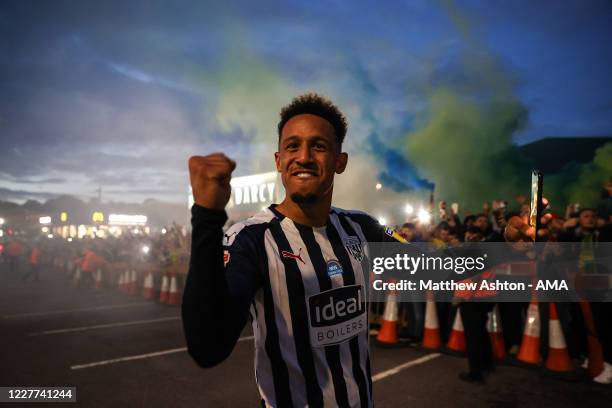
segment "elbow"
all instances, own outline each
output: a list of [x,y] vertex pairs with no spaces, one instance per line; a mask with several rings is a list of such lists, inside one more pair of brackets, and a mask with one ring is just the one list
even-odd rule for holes
[[192,345],[188,345],[187,349],[188,353],[200,368],[211,368],[219,364],[225,360],[229,355],[229,353],[221,352],[212,352],[209,350],[202,350],[202,348],[196,347]]

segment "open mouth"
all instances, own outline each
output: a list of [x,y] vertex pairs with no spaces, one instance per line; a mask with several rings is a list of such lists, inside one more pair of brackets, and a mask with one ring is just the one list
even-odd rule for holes
[[307,171],[301,170],[292,173],[292,176],[303,179],[312,178],[317,176],[316,172],[312,171]]

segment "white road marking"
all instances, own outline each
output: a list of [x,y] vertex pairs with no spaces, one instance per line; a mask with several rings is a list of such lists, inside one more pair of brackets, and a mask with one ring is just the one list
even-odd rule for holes
[[400,365],[385,371],[381,372],[377,374],[372,377],[372,382],[375,382],[396,374],[403,370],[426,362],[441,356],[441,354],[437,353],[432,353]]
[[179,316],[177,317],[169,317],[154,319],[140,320],[105,324],[89,326],[78,327],[61,329],[47,330],[46,331],[29,333],[29,336],[36,336],[56,334],[62,333],[77,332],[99,329],[107,328],[120,327],[152,323],[166,321],[179,320],[182,318]]
[[[75,365],[70,367],[71,370],[75,370],[87,368],[118,363],[128,361],[137,360],[160,356],[182,352],[187,351],[187,347],[178,348],[149,353],[145,354],[122,357],[113,359],[94,362],[85,364]],[[248,336],[246,337],[242,337],[238,339],[238,342],[250,340],[254,339],[254,336]]]
[[117,305],[112,305],[95,307],[76,309],[67,309],[51,311],[40,312],[24,313],[8,315],[2,317],[6,319],[26,317],[40,316],[44,316],[56,314],[60,314],[77,312],[88,311],[102,310],[128,307],[150,305],[155,304],[151,302],[138,302],[136,303],[132,303]]

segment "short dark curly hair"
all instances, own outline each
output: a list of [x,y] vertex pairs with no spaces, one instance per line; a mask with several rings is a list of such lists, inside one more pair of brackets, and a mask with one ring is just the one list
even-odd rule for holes
[[318,116],[328,121],[333,126],[335,135],[339,145],[341,146],[346,135],[348,126],[346,118],[339,108],[328,99],[314,92],[310,92],[305,94],[297,96],[287,105],[282,108],[280,114],[280,121],[278,124],[278,131],[279,143],[283,127],[293,117],[302,114],[310,114]]

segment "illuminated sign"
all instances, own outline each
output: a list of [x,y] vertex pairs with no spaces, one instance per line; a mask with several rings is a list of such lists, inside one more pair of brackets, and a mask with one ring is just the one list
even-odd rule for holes
[[95,222],[100,222],[98,223],[104,222],[104,214],[101,212],[97,211],[92,213],[92,221]]
[[51,223],[51,217],[49,216],[41,216],[43,217],[39,217],[39,223],[43,225],[46,225]]
[[108,221],[109,225],[135,226],[141,225],[145,225],[147,222],[147,216],[143,215],[137,215],[115,214],[109,214]]
[[68,220],[68,216],[67,212],[61,212],[60,215],[60,221],[62,222],[66,222]]
[[277,201],[278,185],[278,172],[269,172],[248,176],[232,178],[231,183],[232,193],[228,204],[228,208],[235,206],[243,206],[251,204],[257,204],[260,206],[263,204],[270,204]]

